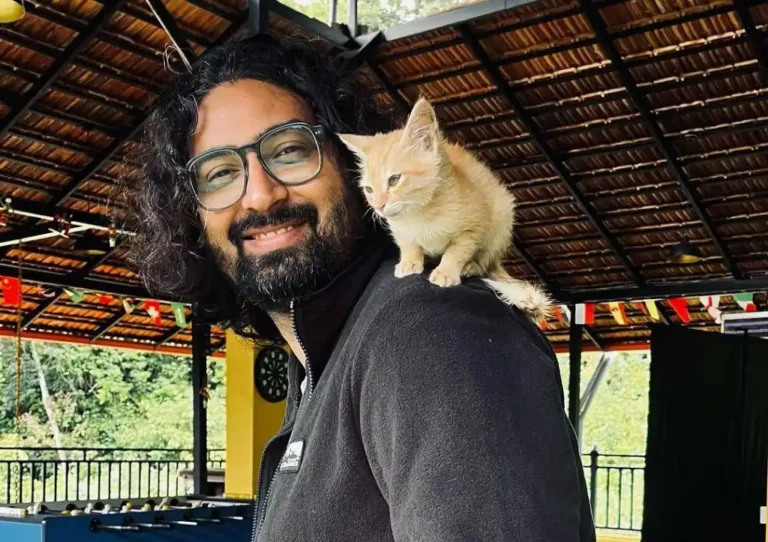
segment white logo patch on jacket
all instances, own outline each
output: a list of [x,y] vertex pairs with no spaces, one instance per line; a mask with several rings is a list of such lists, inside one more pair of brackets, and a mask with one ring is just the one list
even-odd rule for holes
[[292,442],[289,444],[283,457],[279,464],[278,471],[288,473],[298,472],[301,462],[303,454],[304,444],[304,440],[302,440]]

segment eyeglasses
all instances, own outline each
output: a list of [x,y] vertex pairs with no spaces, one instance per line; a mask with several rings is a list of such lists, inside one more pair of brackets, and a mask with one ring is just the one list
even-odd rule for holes
[[271,129],[263,134],[253,143],[239,147],[218,147],[204,152],[192,158],[187,164],[187,169],[191,174],[193,189],[201,207],[210,211],[218,211],[232,206],[242,198],[246,191],[248,179],[248,153],[253,151],[267,174],[279,183],[288,186],[300,185],[310,181],[316,177],[322,169],[323,159],[321,144],[326,135],[324,127],[319,125],[312,125],[302,122],[293,122]]

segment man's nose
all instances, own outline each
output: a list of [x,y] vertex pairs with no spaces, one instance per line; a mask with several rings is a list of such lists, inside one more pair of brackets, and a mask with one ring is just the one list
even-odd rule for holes
[[245,194],[241,201],[241,205],[245,209],[261,212],[267,212],[277,203],[287,199],[289,195],[287,188],[272,178],[267,172],[256,157],[251,154],[248,157],[248,180]]

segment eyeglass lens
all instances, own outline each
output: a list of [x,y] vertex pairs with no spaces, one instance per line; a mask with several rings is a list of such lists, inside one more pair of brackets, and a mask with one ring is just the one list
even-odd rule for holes
[[[262,140],[257,150],[263,165],[273,177],[285,184],[298,184],[308,181],[318,173],[320,168],[320,151],[318,142],[309,127],[287,127],[271,134]],[[222,209],[234,204],[241,198],[245,190],[246,164],[240,154],[233,150],[223,149],[205,156],[195,163],[193,169],[198,199],[203,207],[210,210]]]

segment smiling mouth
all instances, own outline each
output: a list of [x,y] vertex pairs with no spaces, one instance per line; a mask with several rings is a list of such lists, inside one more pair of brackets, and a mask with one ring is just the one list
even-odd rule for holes
[[304,225],[304,222],[295,222],[297,223],[292,223],[270,227],[251,229],[246,231],[240,238],[247,241],[258,240],[266,240],[280,236]]

